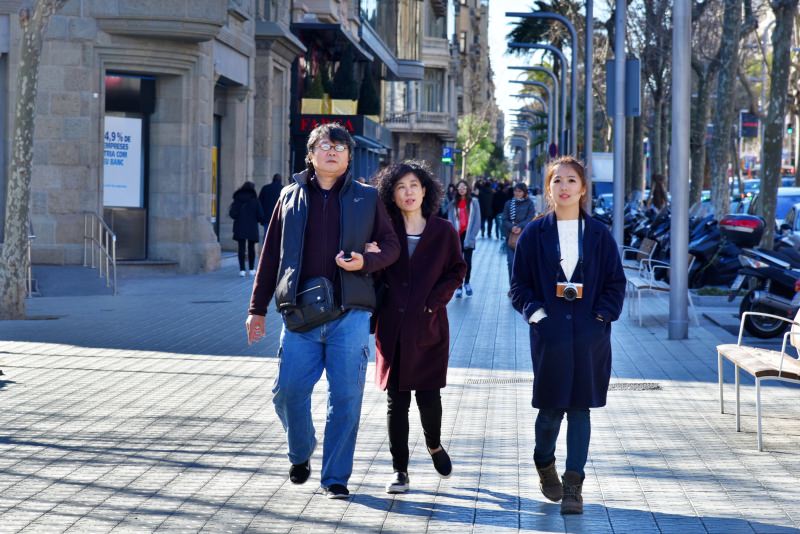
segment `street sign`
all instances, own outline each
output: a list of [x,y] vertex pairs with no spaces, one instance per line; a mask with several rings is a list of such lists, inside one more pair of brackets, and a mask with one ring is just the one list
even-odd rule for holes
[[558,154],[558,149],[556,144],[555,143],[551,143],[548,148],[548,153],[551,158],[555,158]]
[[452,147],[443,147],[442,152],[442,156],[441,160],[443,164],[444,163],[449,164],[453,162],[453,151]]

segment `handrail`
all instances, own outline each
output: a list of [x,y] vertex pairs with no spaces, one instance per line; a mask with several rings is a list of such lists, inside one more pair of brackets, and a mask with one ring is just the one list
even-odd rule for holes
[[[97,267],[99,277],[106,277],[106,287],[113,287],[113,294],[117,295],[116,235],[96,212],[85,212],[84,223],[84,266],[93,268]],[[89,265],[89,257],[91,257],[91,265]]]

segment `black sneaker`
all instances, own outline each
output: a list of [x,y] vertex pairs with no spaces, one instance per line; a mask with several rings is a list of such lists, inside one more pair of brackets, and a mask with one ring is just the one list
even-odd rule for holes
[[310,460],[308,460],[300,464],[292,464],[289,471],[289,478],[292,483],[297,484],[302,484],[306,482],[310,476],[311,472]]
[[437,472],[441,478],[449,478],[452,473],[452,465],[450,457],[444,449],[440,447],[440,450],[434,453],[431,453],[432,461]]
[[325,489],[324,487],[324,492],[325,496],[329,499],[347,499],[349,496],[349,492],[345,485],[339,484],[333,484]]
[[394,476],[390,482],[386,486],[386,492],[390,494],[398,494],[407,492],[409,488],[409,478],[407,472],[395,472]]

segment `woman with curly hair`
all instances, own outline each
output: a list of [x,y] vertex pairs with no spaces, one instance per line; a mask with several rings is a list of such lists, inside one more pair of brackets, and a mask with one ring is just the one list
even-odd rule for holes
[[395,231],[401,243],[401,254],[399,260],[385,270],[380,281],[384,296],[377,314],[376,333],[376,382],[388,395],[387,421],[394,475],[386,486],[387,493],[403,493],[409,488],[408,465],[409,410],[412,391],[416,391],[416,398],[427,448],[437,473],[444,478],[450,477],[452,469],[451,461],[441,442],[442,407],[440,389],[445,387],[449,353],[449,329],[446,305],[462,282],[467,268],[462,256],[459,236],[449,222],[436,216],[443,195],[441,187],[423,162],[406,161],[385,167],[378,177],[378,191],[394,223]]

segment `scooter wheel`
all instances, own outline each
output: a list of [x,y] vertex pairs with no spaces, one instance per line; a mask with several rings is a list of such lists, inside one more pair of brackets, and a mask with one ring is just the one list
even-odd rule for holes
[[[787,329],[788,323],[772,318],[748,315],[744,321],[744,329],[752,336],[763,339],[778,337]],[[775,310],[761,306],[753,306],[754,290],[750,290],[744,297],[740,305],[740,316],[747,311],[767,313],[775,314]]]

